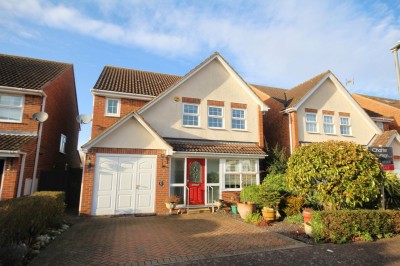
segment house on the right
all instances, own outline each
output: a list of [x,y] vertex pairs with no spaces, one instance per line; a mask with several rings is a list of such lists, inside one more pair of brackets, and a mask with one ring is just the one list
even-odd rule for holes
[[[277,144],[285,148],[290,155],[297,147],[315,142],[319,142],[331,140],[349,141],[357,143],[365,147],[379,146],[386,147],[392,147],[394,158],[400,159],[400,138],[396,130],[383,132],[384,128],[397,130],[394,115],[383,114],[377,115],[372,109],[361,106],[332,72],[328,70],[300,84],[289,90],[256,85],[252,85],[253,90],[270,108],[267,116],[263,118],[264,129],[267,146],[271,147]],[[400,170],[400,160],[394,166]],[[400,119],[400,110],[397,115]]]

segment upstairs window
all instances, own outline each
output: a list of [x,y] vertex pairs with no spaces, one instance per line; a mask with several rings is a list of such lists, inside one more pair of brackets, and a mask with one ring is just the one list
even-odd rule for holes
[[334,120],[333,116],[329,115],[324,115],[323,118],[323,125],[324,133],[327,134],[334,134]]
[[61,134],[60,143],[59,152],[60,152],[65,154],[66,152],[66,145],[67,137],[63,134]]
[[350,121],[350,117],[340,117],[340,133],[343,135],[351,135]]
[[208,127],[211,128],[223,128],[223,108],[221,107],[213,106],[209,106],[208,109]]
[[183,124],[184,126],[193,127],[199,127],[199,105],[195,104],[190,104],[184,103],[183,106]]
[[0,121],[5,122],[22,122],[23,106],[23,102],[24,97],[22,96],[0,95]]
[[316,133],[318,132],[317,127],[317,117],[316,113],[306,113],[306,131],[310,133]]
[[232,129],[241,130],[245,130],[246,128],[246,110],[244,109],[232,109]]
[[107,98],[106,101],[106,116],[112,116],[119,117],[120,115],[120,99]]

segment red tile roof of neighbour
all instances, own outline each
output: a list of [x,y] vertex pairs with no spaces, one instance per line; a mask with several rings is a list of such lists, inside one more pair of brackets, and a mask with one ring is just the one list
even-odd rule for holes
[[307,94],[310,90],[316,86],[327,74],[331,74],[330,69],[296,86],[289,90],[278,88],[269,87],[257,85],[252,85],[252,90],[256,89],[261,92],[273,98],[282,105],[283,110],[284,109],[296,106]]
[[18,151],[25,145],[29,143],[37,138],[37,136],[29,135],[6,134],[0,134],[0,150],[5,151]]
[[50,81],[54,79],[62,73],[68,68],[72,67],[72,64],[44,60],[31,58],[0,54],[0,86],[12,87],[36,90],[42,90],[45,85]]
[[379,97],[366,95],[360,94],[354,94],[363,97],[379,102],[390,106],[395,108],[400,109],[400,100]]
[[376,137],[372,144],[372,146],[384,146],[388,145],[390,140],[397,132],[396,130],[391,130],[389,131],[385,131],[380,135]]
[[260,155],[267,155],[258,145],[254,143],[232,142],[221,141],[205,140],[181,139],[168,138],[164,138],[168,144],[172,146],[174,151],[181,152],[194,152],[207,153],[230,154],[237,154]]
[[181,76],[158,73],[131,69],[108,66],[105,66],[101,74],[94,87],[94,89],[101,90],[136,94],[143,95],[157,96],[162,92],[170,87],[182,78]]

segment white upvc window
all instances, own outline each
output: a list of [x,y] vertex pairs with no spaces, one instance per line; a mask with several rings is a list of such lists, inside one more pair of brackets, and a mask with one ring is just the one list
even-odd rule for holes
[[331,115],[323,115],[323,125],[324,133],[327,134],[335,134],[334,121],[334,117]]
[[22,122],[23,108],[24,100],[24,96],[6,95],[0,94],[0,121],[3,122]]
[[340,119],[340,133],[343,135],[351,135],[351,134],[350,117],[345,117],[341,116]]
[[208,106],[208,127],[211,128],[224,128],[223,115],[223,107],[215,106]]
[[384,127],[383,122],[376,122],[376,124],[378,127],[379,128],[383,131],[384,131]]
[[120,115],[121,101],[120,99],[110,98],[106,98],[106,107],[105,114],[106,116],[110,116],[119,117]]
[[59,152],[64,153],[65,155],[66,151],[66,143],[67,139],[66,135],[62,134],[61,133],[60,143]]
[[232,108],[232,114],[231,125],[232,129],[237,130],[246,130],[246,110],[244,109]]
[[318,133],[317,120],[317,114],[315,113],[306,113],[306,131],[310,133]]
[[242,160],[236,159],[225,159],[224,180],[224,190],[233,190],[240,191],[243,187],[259,183],[258,164],[258,160],[252,159],[246,159]]
[[182,117],[183,126],[192,127],[199,127],[200,123],[200,116],[199,109],[199,105],[195,104],[191,104],[185,103],[183,105],[183,119]]

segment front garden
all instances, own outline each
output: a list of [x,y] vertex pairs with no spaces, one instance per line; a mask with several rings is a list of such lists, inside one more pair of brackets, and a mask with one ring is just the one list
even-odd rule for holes
[[[305,232],[317,242],[327,242],[342,243],[359,240],[371,241],[380,238],[390,237],[400,232],[400,180],[397,176],[381,170],[381,166],[377,158],[365,148],[360,145],[350,142],[328,141],[297,148],[289,159],[285,155],[285,151],[275,147],[270,153],[268,172],[261,185],[253,185],[245,187],[241,192],[240,198],[242,202],[252,206],[242,217],[246,222],[250,222],[260,225],[267,225],[271,223],[265,221],[274,220],[273,224],[278,225],[281,221],[292,222],[299,222],[303,215],[308,214],[310,220],[304,223]],[[271,212],[276,216],[271,218]]]

